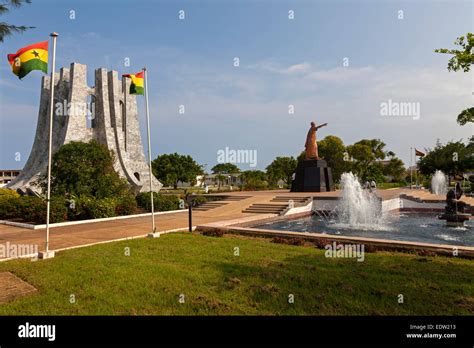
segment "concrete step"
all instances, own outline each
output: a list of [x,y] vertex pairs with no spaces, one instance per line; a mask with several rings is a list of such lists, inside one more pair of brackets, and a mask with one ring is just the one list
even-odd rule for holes
[[213,201],[215,202],[206,202],[199,205],[195,207],[193,207],[193,210],[198,211],[206,211],[220,207],[227,205],[229,203],[226,203],[218,201]]
[[294,197],[280,196],[276,196],[270,201],[273,202],[287,202],[291,200],[294,202],[300,202],[302,203],[307,201],[312,198],[310,196],[302,197]]
[[250,206],[242,211],[242,212],[247,213],[255,213],[278,214],[278,215],[282,213],[288,208],[288,204],[280,204],[262,203],[255,203]]
[[246,199],[252,197],[250,196],[226,196],[228,197],[223,197],[222,201],[238,201]]

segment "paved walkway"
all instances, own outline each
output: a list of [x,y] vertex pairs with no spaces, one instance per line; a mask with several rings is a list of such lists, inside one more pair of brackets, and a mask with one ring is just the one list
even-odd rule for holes
[[[50,249],[55,250],[126,238],[142,236],[151,232],[151,218],[147,216],[109,221],[50,228]],[[193,211],[193,226],[228,220],[236,220],[251,217],[257,219],[264,218],[263,214],[242,213],[242,210],[255,203],[266,203],[271,201],[274,197],[283,195],[291,197],[326,196],[338,196],[341,192],[307,193],[293,193],[283,190],[271,191],[241,192],[222,193],[223,196],[248,196],[244,199],[235,201],[228,201],[225,205],[206,211]],[[38,245],[38,250],[44,250],[45,236],[45,229],[33,230],[0,224],[0,244],[17,244]],[[155,216],[157,231],[164,231],[180,229],[186,230],[188,226],[188,216],[187,212],[172,213]],[[403,190],[397,189],[395,190],[379,190],[378,195],[383,199],[392,198],[399,195]]]

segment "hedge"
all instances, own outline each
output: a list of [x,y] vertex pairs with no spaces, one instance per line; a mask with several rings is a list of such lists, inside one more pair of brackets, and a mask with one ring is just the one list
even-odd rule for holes
[[[154,211],[167,211],[180,209],[180,197],[177,195],[163,195],[154,193],[153,195]],[[151,211],[151,207],[150,192],[143,192],[136,195],[136,200],[139,207],[143,208],[148,211]]]
[[7,195],[0,195],[0,220],[10,219],[18,217],[22,216],[21,215],[19,210],[20,198]]
[[[0,219],[21,219],[26,222],[37,224],[42,224],[46,223],[46,216],[47,206],[46,201],[41,198],[34,196],[10,197],[3,195],[0,198]],[[59,198],[54,198],[51,200],[50,211],[50,222],[52,223],[66,221],[67,215],[66,200]]]

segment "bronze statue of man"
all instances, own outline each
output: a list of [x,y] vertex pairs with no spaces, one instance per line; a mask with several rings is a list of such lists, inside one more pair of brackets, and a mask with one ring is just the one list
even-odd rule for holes
[[327,123],[326,123],[316,126],[315,122],[311,122],[311,126],[308,132],[306,141],[305,146],[305,160],[314,159],[318,160],[319,158],[318,154],[318,150],[316,138],[316,133],[318,129],[323,127],[327,125]]

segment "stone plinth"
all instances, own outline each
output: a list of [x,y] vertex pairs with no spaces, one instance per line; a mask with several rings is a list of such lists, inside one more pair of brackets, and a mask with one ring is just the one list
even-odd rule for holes
[[320,192],[335,191],[334,186],[331,168],[327,166],[327,162],[323,160],[304,160],[299,162],[295,174],[295,178],[292,183],[291,192]]

